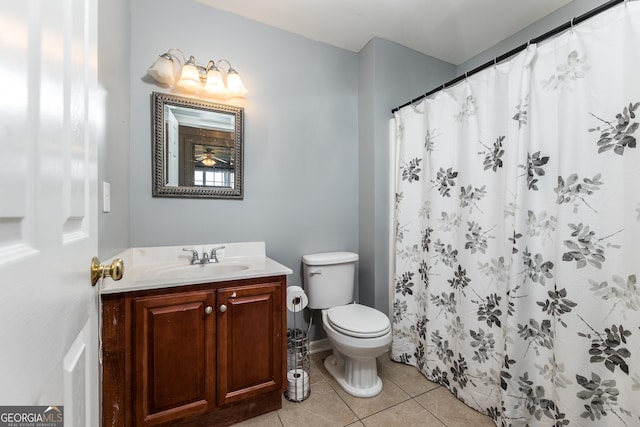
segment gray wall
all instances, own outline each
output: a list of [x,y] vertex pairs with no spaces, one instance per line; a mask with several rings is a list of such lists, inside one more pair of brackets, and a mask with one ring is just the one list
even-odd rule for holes
[[[193,0],[136,0],[132,2],[131,75],[131,247],[243,241],[265,241],[269,256],[293,269],[288,284],[301,284],[301,256],[307,253],[341,250],[358,252],[358,54],[316,42],[206,6]],[[244,200],[212,200],[153,198],[151,194],[151,149],[150,94],[154,91],[168,91],[143,79],[150,64],[170,47],[178,47],[187,55],[195,55],[199,63],[226,58],[241,75],[249,92],[244,99],[223,101],[245,108]]]
[[[98,185],[99,189],[98,228],[99,255],[100,259],[108,258],[130,247],[130,213],[129,198],[130,190],[129,167],[129,49],[130,43],[129,0],[98,1],[98,78],[105,104],[105,133],[98,133],[105,136],[103,140],[98,141]],[[111,183],[111,213],[102,213],[102,181]]]
[[359,180],[359,251],[360,255],[359,278],[360,302],[388,313],[390,287],[394,284],[389,282],[389,229],[390,225],[389,210],[389,120],[392,116],[391,110],[455,76],[456,66],[383,39],[373,38],[359,54],[359,77],[358,82],[360,95],[358,120],[359,124],[359,156],[358,160]]
[[463,63],[458,65],[457,70],[457,75],[461,75],[487,62],[491,61],[498,56],[502,55],[519,46],[569,21],[573,18],[581,15],[599,6],[606,2],[603,0],[575,0],[551,14],[527,27],[521,31],[479,54]]
[[[215,242],[264,240],[269,256],[294,269],[288,284],[301,284],[301,255],[311,252],[345,250],[361,253],[359,300],[387,313],[389,288],[388,273],[388,122],[392,108],[443,80],[454,77],[454,66],[381,39],[373,39],[359,55],[316,42],[205,6],[193,0],[136,0],[131,6],[131,193],[131,246],[185,245]],[[152,198],[151,193],[151,157],[150,92],[168,90],[150,83],[145,77],[147,67],[168,47],[180,47],[187,55],[194,54],[201,64],[210,59],[227,58],[241,74],[249,92],[245,99],[225,101],[245,108],[245,199],[240,201]],[[310,337],[319,339],[323,334],[316,317]],[[189,23],[158,31],[159,22]]]
[[[344,250],[359,252],[359,301],[387,312],[389,304],[388,227],[389,168],[388,163],[388,123],[391,109],[594,7],[602,1],[578,0],[457,67],[376,37],[358,54],[322,44],[202,5],[195,0],[118,0],[100,3],[100,47],[99,72],[109,105],[107,140],[100,144],[99,179],[112,182],[112,212],[99,217],[101,257],[110,256],[127,247],[192,244],[232,241],[266,240],[268,255],[295,270],[288,284],[301,284],[301,255],[310,252]],[[156,56],[171,47],[180,47],[187,55],[194,54],[202,64],[209,59],[227,58],[241,74],[250,93],[244,99],[225,101],[245,108],[245,199],[240,201],[152,198],[151,193],[151,147],[150,94],[154,91],[168,92],[145,79],[146,70]],[[310,337],[319,338],[323,333],[315,327]]]

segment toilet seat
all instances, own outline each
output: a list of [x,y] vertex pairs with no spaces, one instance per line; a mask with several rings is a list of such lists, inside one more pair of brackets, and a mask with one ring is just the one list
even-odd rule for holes
[[350,304],[348,305],[333,307],[327,310],[327,319],[332,327],[341,333],[350,336],[358,338],[373,338],[382,336],[388,333],[391,327],[388,317],[378,310],[359,304]]

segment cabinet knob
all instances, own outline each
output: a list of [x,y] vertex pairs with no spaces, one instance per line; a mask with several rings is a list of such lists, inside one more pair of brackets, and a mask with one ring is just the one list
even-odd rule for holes
[[205,309],[205,313],[208,315],[212,313],[213,310],[211,306],[207,306]]
[[222,304],[219,309],[220,309],[220,312],[226,312],[227,310],[227,306],[223,304]]

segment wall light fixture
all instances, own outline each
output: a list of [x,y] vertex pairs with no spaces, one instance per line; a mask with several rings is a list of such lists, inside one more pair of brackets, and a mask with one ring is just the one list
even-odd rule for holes
[[[225,58],[215,62],[211,59],[206,66],[197,64],[195,57],[191,55],[187,61],[182,51],[176,48],[171,48],[165,53],[160,55],[147,71],[150,76],[160,83],[171,87],[176,86],[195,93],[203,92],[216,96],[243,96],[247,91],[238,73]],[[178,63],[180,70],[179,77],[177,81],[174,60]],[[226,62],[227,68],[226,72],[221,64]],[[175,55],[174,51],[179,52],[182,58]]]

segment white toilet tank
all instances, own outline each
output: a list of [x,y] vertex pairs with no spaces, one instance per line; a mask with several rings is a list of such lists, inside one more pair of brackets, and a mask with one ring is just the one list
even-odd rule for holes
[[308,297],[308,306],[312,309],[324,309],[347,304],[353,302],[353,295],[355,283],[355,265],[359,255],[351,252],[327,252],[304,255],[302,259],[303,263],[304,286]]

